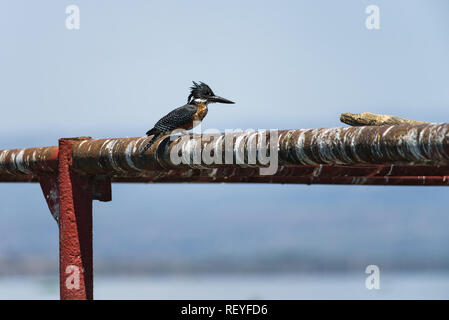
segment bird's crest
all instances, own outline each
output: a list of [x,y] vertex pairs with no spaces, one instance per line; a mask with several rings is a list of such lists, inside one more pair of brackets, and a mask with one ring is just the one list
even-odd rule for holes
[[191,91],[190,95],[188,97],[188,102],[191,102],[193,99],[198,98],[205,98],[209,96],[213,96],[214,94],[210,87],[206,84],[205,83],[200,81],[198,85],[198,82],[192,81],[194,86],[190,87]]

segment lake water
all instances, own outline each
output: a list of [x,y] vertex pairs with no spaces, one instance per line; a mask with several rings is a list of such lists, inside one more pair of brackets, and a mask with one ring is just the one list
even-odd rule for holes
[[[449,273],[425,272],[427,273],[400,273],[381,275],[379,290],[368,290],[365,286],[365,274],[263,275],[247,275],[165,276],[96,276],[94,286],[94,299],[449,299]],[[58,279],[57,275],[50,277],[0,277],[0,299],[59,299]]]

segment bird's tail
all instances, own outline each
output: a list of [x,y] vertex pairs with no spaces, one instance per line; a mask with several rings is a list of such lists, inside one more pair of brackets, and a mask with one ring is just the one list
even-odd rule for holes
[[148,137],[149,136],[153,135],[153,137],[144,147],[140,152],[141,155],[145,153],[162,134],[162,132],[157,129],[154,128],[150,130],[146,133]]

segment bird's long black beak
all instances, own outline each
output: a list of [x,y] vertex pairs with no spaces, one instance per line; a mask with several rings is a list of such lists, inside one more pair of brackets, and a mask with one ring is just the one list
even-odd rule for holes
[[211,102],[217,103],[234,104],[235,102],[229,100],[218,96],[212,96],[212,97],[208,99]]

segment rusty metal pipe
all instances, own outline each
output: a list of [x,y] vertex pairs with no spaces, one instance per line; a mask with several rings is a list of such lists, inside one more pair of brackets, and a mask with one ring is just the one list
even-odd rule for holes
[[[356,184],[375,185],[379,184],[386,185],[433,185],[437,186],[449,185],[449,166],[377,165],[360,165],[354,166],[332,165],[302,165],[300,166],[281,166],[274,175],[264,176],[260,175],[258,168],[226,168],[204,169],[180,169],[160,171],[147,171],[133,174],[129,173],[115,174],[112,178],[112,182],[169,183],[191,182],[206,183],[284,183],[309,184]],[[40,177],[30,176],[0,176],[0,181],[7,182],[38,182]]]
[[[340,165],[399,164],[432,166],[439,165],[449,165],[449,124],[429,124],[421,125],[374,126],[322,129],[279,130],[276,141],[280,166],[329,164]],[[213,163],[205,164],[203,160],[198,165],[191,162],[177,164],[172,161],[170,154],[175,149],[185,159],[191,160],[196,153],[208,150],[216,152],[225,149],[225,136],[222,134],[214,138],[210,135],[194,136],[190,139],[179,137],[171,141],[170,137],[162,137],[143,155],[138,154],[140,150],[148,141],[150,137],[132,138],[122,138],[74,141],[72,148],[73,156],[73,169],[85,174],[98,174],[130,176],[148,171],[163,171],[177,169],[233,168],[263,167],[259,160],[252,164],[247,163],[250,153],[250,141],[260,141],[260,137],[264,137],[268,141],[269,131],[265,131],[258,137],[257,132],[247,133],[235,133],[232,138],[231,153],[233,159],[232,163],[226,164],[224,152],[221,156],[222,164]],[[0,151],[0,175],[37,175],[41,172],[53,172],[56,167],[57,146],[56,147],[38,148]],[[244,163],[236,164],[237,158],[243,159]],[[264,152],[257,145],[256,153]]]
[[32,148],[9,150],[0,150],[0,177],[17,176],[31,176],[36,175],[42,172],[57,172],[58,152],[58,147],[54,146],[50,147]]
[[[280,165],[308,165],[331,164],[345,165],[378,164],[449,165],[449,124],[427,125],[374,126],[350,128],[280,130],[276,141]],[[74,168],[86,173],[119,174],[156,170],[234,167],[260,167],[265,166],[258,160],[252,164],[247,164],[250,153],[250,142],[255,141],[257,153],[266,152],[261,150],[257,144],[260,138],[256,132],[251,133],[237,133],[232,136],[231,152],[233,161],[227,165],[224,152],[219,156],[221,164],[214,163],[206,164],[202,161],[196,164],[192,161],[195,153],[214,152],[226,150],[224,134],[214,137],[207,135],[197,136],[191,135],[191,139],[180,137],[171,141],[170,136],[159,139],[149,151],[141,156],[138,151],[147,143],[149,138],[134,138],[89,140],[76,143],[73,150],[74,160]],[[189,163],[174,163],[170,155],[175,149],[184,159],[188,159]],[[266,131],[261,135],[269,142],[270,131]],[[236,164],[238,156],[244,163]]]
[[417,167],[417,171],[413,172],[414,166],[400,166],[386,165],[363,167],[322,165],[317,166],[281,166],[274,175],[260,175],[257,168],[233,168],[199,169],[185,169],[162,171],[151,171],[141,174],[121,176],[117,175],[113,178],[113,182],[169,183],[179,183],[183,182],[196,183],[267,183],[290,184],[323,184],[370,185],[398,185],[443,186],[449,185],[449,172],[448,167],[435,168],[431,167]]

